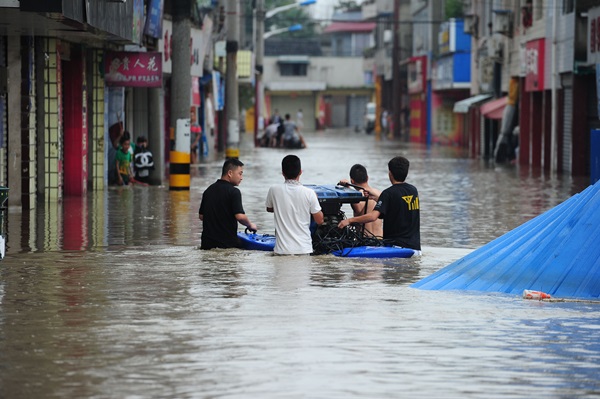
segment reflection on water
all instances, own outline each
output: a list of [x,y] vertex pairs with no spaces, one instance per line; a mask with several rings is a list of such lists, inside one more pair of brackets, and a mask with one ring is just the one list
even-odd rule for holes
[[[408,180],[417,186],[421,196],[424,256],[414,259],[371,260],[317,256],[277,257],[267,253],[231,250],[198,251],[201,227],[197,214],[202,191],[220,175],[221,161],[194,166],[190,192],[170,192],[167,187],[111,188],[83,199],[66,197],[62,203],[42,204],[30,213],[10,208],[7,220],[7,256],[0,264],[0,397],[341,397],[548,397],[600,396],[600,346],[597,335],[600,310],[596,305],[539,303],[499,294],[411,290],[409,285],[581,191],[583,183],[569,178],[549,178],[539,173],[463,159],[460,149],[423,147],[393,142],[375,142],[372,136],[345,132],[308,134],[309,148],[298,152],[302,160],[304,183],[331,184],[346,176],[353,163],[361,162],[369,169],[371,186],[387,187],[387,160],[401,153],[412,161]],[[273,216],[263,209],[268,186],[281,181],[280,164],[285,150],[242,149],[245,172],[241,188],[246,212],[264,232],[273,233]]]

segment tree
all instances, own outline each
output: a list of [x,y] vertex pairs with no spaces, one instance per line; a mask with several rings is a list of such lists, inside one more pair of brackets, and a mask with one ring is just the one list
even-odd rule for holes
[[446,19],[455,18],[463,18],[465,13],[464,12],[464,5],[462,0],[446,0],[445,9]]

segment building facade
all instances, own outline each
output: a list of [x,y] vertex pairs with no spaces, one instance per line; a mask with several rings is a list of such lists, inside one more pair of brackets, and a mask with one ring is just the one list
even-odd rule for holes
[[[414,142],[460,145],[468,149],[468,155],[500,163],[512,162],[531,168],[580,176],[589,175],[594,149],[590,150],[591,132],[599,127],[597,82],[598,78],[598,3],[593,0],[493,0],[450,1],[410,0],[407,7],[400,1],[373,0],[363,3],[363,13],[378,20],[374,51],[365,52],[365,65],[372,65],[376,76],[376,99],[380,109],[389,107],[390,99],[407,96],[409,139]],[[394,39],[402,46],[407,40],[411,43],[409,56],[401,57],[393,51]],[[394,86],[393,70],[404,67],[405,83]],[[470,35],[469,43],[459,43],[460,50],[450,51],[452,39]],[[403,26],[407,15],[410,21],[408,33],[393,25]],[[450,9],[456,15],[447,15]]]
[[103,190],[109,183],[114,167],[115,144],[113,139],[122,131],[130,131],[132,143],[140,136],[146,136],[154,154],[155,168],[151,176],[157,185],[165,179],[170,143],[170,57],[183,46],[185,66],[198,83],[190,79],[186,86],[189,96],[185,112],[189,116],[190,105],[203,105],[201,101],[195,102],[192,88],[204,84],[205,59],[212,51],[212,20],[207,12],[199,24],[188,22],[196,27],[186,41],[173,41],[169,26],[163,26],[164,18],[169,19],[174,2],[161,0],[104,1],[90,2],[67,0],[52,2],[0,0],[0,131],[0,185],[9,187],[9,205],[31,210],[39,203],[64,200],[68,197],[85,197],[87,190]]

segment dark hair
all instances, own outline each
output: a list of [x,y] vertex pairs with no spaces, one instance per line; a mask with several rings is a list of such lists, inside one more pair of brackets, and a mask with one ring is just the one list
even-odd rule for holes
[[282,161],[282,170],[283,174],[286,179],[296,179],[300,175],[301,169],[301,162],[299,158],[295,155],[289,155],[284,157]]
[[355,182],[360,184],[365,183],[368,181],[368,176],[366,168],[362,165],[360,164],[356,164],[351,167],[350,172],[350,176]]
[[126,138],[124,139],[129,140],[131,139],[131,135],[130,135],[129,131],[126,131],[126,129],[123,133],[122,138]]
[[394,179],[399,182],[404,182],[407,176],[409,168],[409,160],[401,156],[399,156],[391,159],[388,164],[388,168],[392,175]]
[[137,143],[140,144],[138,143],[143,143],[148,141],[146,137],[144,136],[138,136],[136,140]]
[[290,114],[288,113],[285,114],[285,119],[288,120],[291,118]]
[[245,166],[244,165],[239,159],[233,158],[228,158],[224,163],[222,169],[222,176],[225,176],[228,172],[228,171],[237,169],[239,167]]
[[128,133],[126,131],[121,137],[119,140],[119,144],[122,146],[125,142],[126,141],[130,141],[130,137]]

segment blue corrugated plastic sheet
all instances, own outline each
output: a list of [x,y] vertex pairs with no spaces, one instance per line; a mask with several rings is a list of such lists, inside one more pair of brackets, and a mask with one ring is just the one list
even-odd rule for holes
[[525,289],[542,291],[558,298],[570,298],[591,299],[600,297],[600,181],[553,208],[489,243],[433,274],[415,283],[410,287],[432,290],[467,290],[521,294]]

